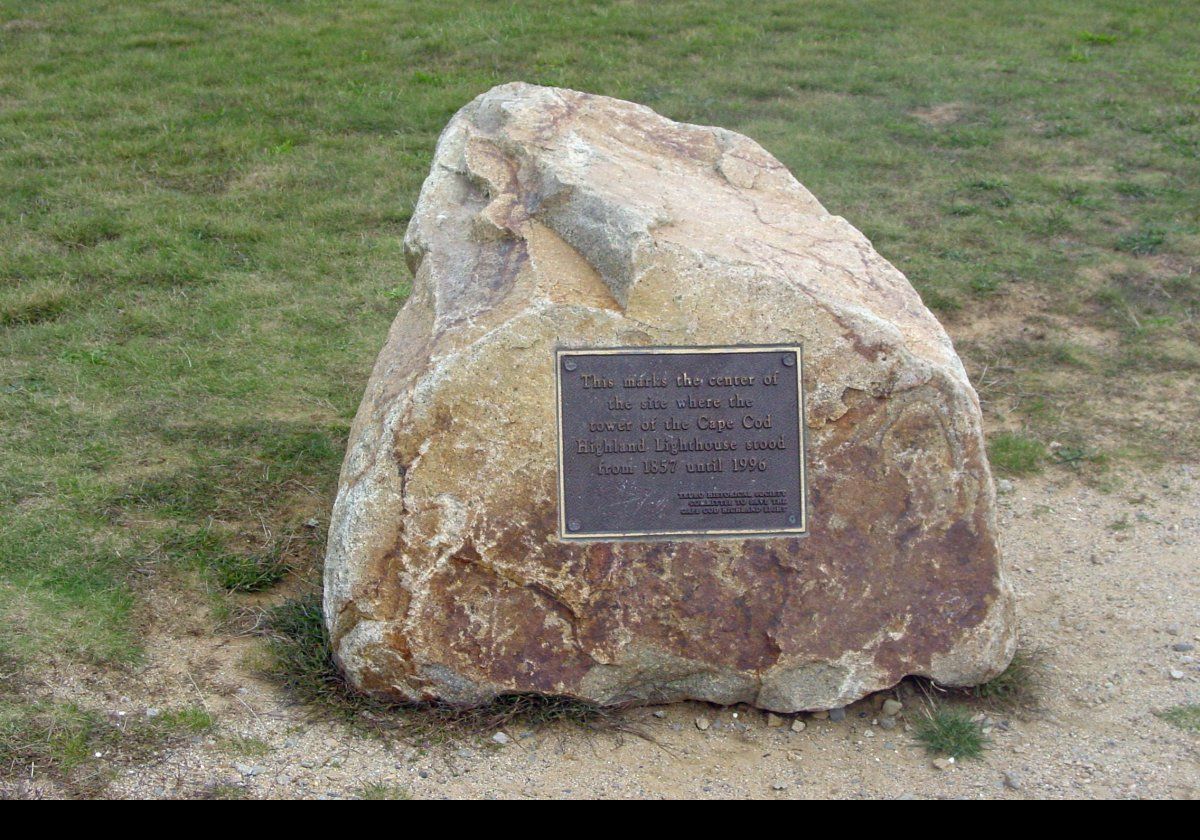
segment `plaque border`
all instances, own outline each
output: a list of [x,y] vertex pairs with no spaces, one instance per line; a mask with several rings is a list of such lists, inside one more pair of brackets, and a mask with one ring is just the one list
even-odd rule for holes
[[[696,540],[758,536],[767,537],[800,537],[808,534],[807,437],[805,427],[806,407],[803,383],[804,356],[803,343],[725,346],[712,345],[698,346],[584,347],[556,347],[554,357],[558,516],[558,539],[565,542],[661,540],[666,539],[691,539]],[[655,355],[681,355],[773,352],[771,351],[796,352],[796,368],[799,432],[799,476],[800,521],[796,527],[784,529],[731,529],[642,531],[570,533],[566,525],[561,383],[563,357],[570,355],[615,355],[632,354]]]

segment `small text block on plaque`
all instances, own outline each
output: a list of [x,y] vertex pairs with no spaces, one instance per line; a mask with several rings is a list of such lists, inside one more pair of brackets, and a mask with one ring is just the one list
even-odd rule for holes
[[802,397],[802,354],[800,346],[735,346],[704,348],[660,348],[564,349],[556,350],[559,465],[559,532],[562,539],[624,539],[639,538],[784,536],[804,533],[807,529]]

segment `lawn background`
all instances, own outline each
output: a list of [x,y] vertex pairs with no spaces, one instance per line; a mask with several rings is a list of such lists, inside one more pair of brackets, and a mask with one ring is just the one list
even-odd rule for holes
[[1200,92],[1200,4],[1103,2],[466,3],[442,2],[256,2],[0,3],[0,727],[22,715],[23,681],[75,662],[136,671],[161,591],[209,599],[214,633],[237,611],[242,590],[269,588],[290,567],[301,587],[315,588],[325,524],[349,424],[385,330],[410,289],[400,242],[440,130],[457,108],[492,85],[518,79],[638,100],[677,120],[724,125],[759,140],[832,210],[862,229],[945,320],[983,397],[994,462],[1001,474],[1074,469],[1082,479],[1119,486],[1112,471],[1195,457],[1197,449]]

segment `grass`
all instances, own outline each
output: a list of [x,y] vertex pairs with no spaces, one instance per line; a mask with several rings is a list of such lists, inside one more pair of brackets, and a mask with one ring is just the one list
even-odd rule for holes
[[[284,602],[269,613],[266,624],[269,655],[268,673],[296,699],[317,713],[325,713],[375,732],[402,726],[421,740],[472,736],[516,725],[527,727],[566,724],[593,730],[618,730],[640,735],[644,734],[626,725],[620,716],[621,707],[607,707],[570,697],[523,694],[502,695],[483,705],[465,708],[431,704],[394,704],[358,693],[349,685],[334,664],[318,596],[312,595]],[[388,714],[403,711],[403,716]]]
[[218,740],[218,745],[221,750],[233,756],[255,758],[265,757],[271,753],[272,747],[267,742],[255,737],[236,734]]
[[368,700],[357,695],[350,689],[333,661],[328,634],[322,615],[320,597],[316,594],[290,600],[272,609],[266,621],[267,639],[270,659],[269,672],[297,701],[328,709],[351,713],[372,705]]
[[[635,99],[675,119],[723,125],[752,136],[783,161],[832,210],[861,228],[944,319],[980,392],[998,472],[1058,468],[1063,450],[1089,456],[1067,462],[1087,471],[1101,462],[1189,460],[1200,451],[1200,388],[1200,210],[1195,202],[1200,133],[1196,4],[1131,5],[1117,0],[1071,0],[1035,8],[1014,2],[764,2],[740,18],[713,0],[674,4],[415,2],[201,3],[167,0],[141,3],[0,2],[0,380],[0,655],[28,670],[137,667],[148,608],[155,589],[268,591],[282,574],[315,579],[324,535],[302,523],[327,515],[352,414],[389,323],[411,287],[400,245],[439,132],[456,109],[490,86],[516,78]],[[307,691],[328,691],[319,666]]]
[[365,800],[408,800],[412,798],[411,793],[404,787],[379,783],[368,783],[362,787],[358,798]]
[[[71,795],[94,796],[101,792],[117,766],[124,762],[143,760],[158,750],[211,730],[216,723],[206,710],[195,708],[184,708],[167,711],[155,718],[110,716],[76,704],[42,700],[34,701],[9,694],[0,694],[0,767],[4,769],[0,782],[39,775],[54,778]],[[6,791],[0,783],[0,797]]]
[[20,768],[28,772],[37,769],[50,770],[60,774],[70,773],[95,755],[111,747],[114,742],[115,730],[104,722],[101,716],[72,704],[36,703],[20,703],[0,701],[0,766]]
[[203,788],[197,798],[204,800],[245,800],[251,798],[250,793],[246,788],[238,785],[226,783],[216,783]]
[[1037,703],[1041,686],[1041,679],[1045,670],[1044,655],[1041,651],[1021,648],[1017,651],[1009,665],[1002,673],[993,679],[974,688],[973,693],[978,697],[1003,707],[1031,707]]
[[924,715],[919,716],[914,726],[914,737],[930,754],[952,757],[957,760],[980,757],[988,741],[978,725],[965,710],[952,706],[938,705],[926,710]]
[[222,554],[213,560],[213,570],[220,587],[232,592],[256,592],[269,588],[282,579],[288,571],[287,563],[277,555],[253,556],[238,554]]
[[216,720],[208,710],[200,707],[187,707],[165,711],[154,719],[154,726],[165,732],[175,732],[185,734],[201,734],[212,730],[216,724]]
[[994,435],[988,440],[988,455],[992,468],[1001,475],[1023,476],[1041,471],[1047,456],[1046,447],[1039,441],[1023,435],[1005,432]]
[[1117,240],[1114,247],[1119,251],[1123,251],[1138,256],[1150,255],[1158,251],[1166,240],[1166,234],[1160,228],[1145,228],[1120,236]]
[[1181,729],[1194,733],[1200,733],[1200,704],[1176,706],[1160,712],[1156,712],[1157,717]]

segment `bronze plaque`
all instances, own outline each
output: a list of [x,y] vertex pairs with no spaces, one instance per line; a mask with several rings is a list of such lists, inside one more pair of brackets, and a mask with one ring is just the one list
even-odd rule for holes
[[664,539],[683,537],[791,536],[806,533],[807,515],[802,396],[802,354],[800,346],[737,346],[733,347],[560,349],[556,353],[558,413],[559,496],[559,536],[565,540]]

